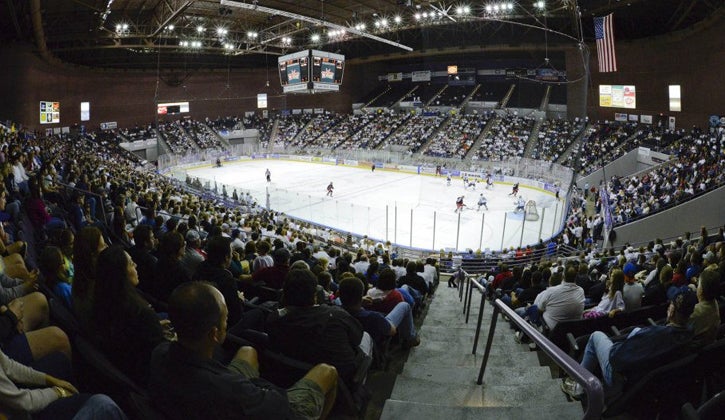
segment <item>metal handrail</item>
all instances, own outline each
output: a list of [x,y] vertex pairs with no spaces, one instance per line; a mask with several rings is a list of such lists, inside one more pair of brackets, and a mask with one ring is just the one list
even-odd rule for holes
[[468,290],[467,289],[468,299],[466,313],[466,323],[468,323],[469,316],[472,297],[472,293],[473,287],[476,287],[479,291],[481,295],[481,299],[478,314],[476,330],[472,352],[472,354],[476,354],[482,323],[482,319],[485,305],[486,297],[486,287],[473,278],[472,277],[469,281]]
[[583,419],[599,419],[604,409],[604,391],[600,380],[593,374],[584,368],[549,340],[535,328],[517,314],[500,299],[495,299],[494,304],[494,311],[490,327],[486,348],[477,381],[480,386],[483,382],[483,377],[487,363],[489,357],[499,312],[501,312],[523,332],[561,368],[571,377],[584,388],[587,398],[587,404]]

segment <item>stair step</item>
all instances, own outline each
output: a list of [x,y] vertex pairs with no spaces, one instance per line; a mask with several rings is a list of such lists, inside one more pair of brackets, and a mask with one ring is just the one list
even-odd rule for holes
[[435,400],[436,404],[454,406],[501,407],[534,406],[558,401],[565,402],[567,397],[560,389],[557,381],[553,379],[549,382],[514,385],[496,385],[482,386],[475,383],[476,372],[472,372],[471,379],[467,382],[457,384],[439,383],[432,381],[399,376],[390,398],[406,401],[429,403]]
[[[548,382],[552,380],[551,372],[548,367],[541,366],[537,367],[523,366],[487,366],[484,378],[484,386],[489,385],[523,385],[541,382]],[[466,378],[472,378],[473,382],[477,379],[478,370],[469,367],[437,366],[407,362],[400,377],[415,379],[421,379],[439,383],[459,384],[466,382]]]
[[392,399],[387,399],[380,420],[433,419],[460,420],[487,419],[514,420],[533,418],[540,420],[557,420],[580,419],[583,413],[581,405],[573,403],[549,404],[538,404],[534,406],[512,407],[457,407],[436,405]]
[[[469,349],[465,352],[445,352],[428,350],[424,348],[415,348],[411,350],[408,359],[408,363],[413,363],[428,364],[432,366],[462,366],[474,368],[474,377],[477,373],[477,370],[480,366],[483,359],[483,350],[478,351],[476,355],[471,354]],[[503,352],[493,353],[489,355],[488,366],[512,366],[516,365],[529,366],[539,366],[538,358],[535,352]]]
[[[421,344],[419,349],[425,349],[432,352],[470,352],[473,347],[473,338],[462,338],[463,343],[456,343],[456,339],[446,340],[428,340],[426,335],[421,334]],[[495,335],[495,340],[491,348],[491,354],[526,352],[530,351],[528,345],[517,344],[512,337],[510,341],[499,340]],[[485,340],[479,339],[479,345],[476,352],[483,354],[485,347]]]

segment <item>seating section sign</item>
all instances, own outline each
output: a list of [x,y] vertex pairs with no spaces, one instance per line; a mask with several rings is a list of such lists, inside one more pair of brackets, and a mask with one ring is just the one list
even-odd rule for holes
[[49,124],[60,123],[60,103],[51,101],[40,101],[39,112],[40,124]]

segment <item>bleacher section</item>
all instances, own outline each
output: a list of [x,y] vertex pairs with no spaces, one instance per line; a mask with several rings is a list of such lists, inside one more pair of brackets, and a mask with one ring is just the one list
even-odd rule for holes
[[522,157],[531,131],[535,121],[532,117],[523,117],[513,114],[507,114],[494,121],[492,129],[482,141],[478,149],[474,151],[472,158],[475,160],[504,160],[516,157]]
[[483,116],[475,114],[469,115],[457,114],[451,117],[446,129],[439,131],[423,153],[428,156],[463,159],[482,131],[491,115],[491,113],[487,113]]
[[539,108],[546,91],[546,85],[522,80],[517,80],[515,89],[506,106],[510,108],[537,109]]
[[402,125],[378,147],[385,148],[389,146],[404,146],[409,152],[413,153],[417,152],[422,145],[428,140],[430,135],[438,128],[445,118],[439,114],[433,115],[423,115],[417,114],[412,117],[408,118],[406,122]]
[[434,102],[429,105],[434,106],[451,106],[456,107],[461,105],[466,98],[475,88],[475,86],[448,86],[435,100]]
[[550,120],[546,119],[541,125],[534,149],[531,156],[535,159],[544,160],[552,162],[556,161],[560,156],[570,145],[583,127],[584,121],[577,120],[573,122],[566,120]]
[[494,82],[489,81],[481,83],[481,87],[473,96],[471,100],[474,101],[479,101],[500,103],[508,91],[512,83],[509,81],[498,81]]
[[414,85],[409,82],[402,81],[402,82],[390,84],[390,89],[386,91],[380,96],[373,101],[373,102],[368,105],[371,107],[389,107],[393,105],[406,95],[414,86]]

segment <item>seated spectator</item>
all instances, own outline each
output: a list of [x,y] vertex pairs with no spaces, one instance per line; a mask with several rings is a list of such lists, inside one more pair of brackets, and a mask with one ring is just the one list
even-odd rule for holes
[[368,297],[363,297],[365,287],[362,281],[354,276],[345,279],[340,283],[338,292],[342,307],[360,322],[366,332],[370,334],[375,343],[380,344],[385,338],[399,333],[404,347],[415,347],[421,343],[414,326],[412,310],[409,304],[405,302],[400,302],[386,315],[379,312],[363,309],[363,301]]
[[625,310],[625,302],[622,295],[622,291],[624,287],[624,280],[625,276],[621,269],[613,269],[607,281],[607,292],[597,306],[588,310],[583,313],[583,318],[596,318],[608,316],[613,317],[616,313]]
[[94,341],[110,360],[137,383],[145,384],[152,351],[160,343],[165,341],[164,326],[169,326],[168,320],[160,320],[149,303],[142,298],[136,290],[138,279],[136,265],[128,254],[119,245],[114,245],[100,253],[97,266],[97,276],[104,279],[96,284],[92,306],[93,319],[91,323]]
[[60,328],[53,326],[49,326],[49,314],[48,301],[44,295],[35,291],[37,287],[37,280],[25,281],[8,277],[0,272],[0,314],[3,322],[0,323],[0,346],[8,356],[20,363],[31,366],[46,356],[56,352],[62,353],[71,359],[71,347],[67,336]]
[[256,245],[256,249],[258,256],[254,260],[252,264],[252,272],[256,272],[264,268],[273,266],[274,262],[273,258],[268,254],[271,248],[270,243],[265,240],[261,240]]
[[[609,396],[616,395],[622,388],[628,376],[634,376],[640,373],[675,360],[687,352],[694,334],[687,326],[688,319],[693,312],[697,299],[692,291],[685,291],[676,295],[668,307],[667,326],[653,326],[633,329],[623,340],[614,342],[602,332],[596,331],[590,336],[585,349],[581,365],[591,372],[596,372],[597,367],[601,369],[605,394]],[[562,384],[562,389],[573,398],[578,399],[583,395],[583,388],[571,378],[566,378]]]
[[698,279],[697,296],[698,302],[695,306],[692,314],[689,319],[688,324],[692,329],[694,334],[693,341],[694,346],[701,347],[715,341],[718,329],[721,321],[717,299],[720,292],[720,283],[718,271],[709,269],[705,269],[700,275]]
[[44,281],[47,286],[57,297],[61,299],[64,305],[71,311],[73,307],[72,300],[72,284],[62,277],[64,271],[64,261],[63,256],[59,248],[54,246],[46,246],[43,250],[40,256],[39,267]]
[[59,363],[55,363],[52,369],[44,369],[47,374],[22,364],[10,358],[0,350],[0,408],[0,417],[7,418],[29,418],[31,414],[33,419],[63,420],[67,419],[82,420],[100,419],[117,420],[123,420],[127,417],[110,398],[102,394],[93,395],[87,394],[80,394],[73,385],[60,377],[69,377],[71,373],[70,362],[62,355],[54,354]]
[[424,278],[417,274],[417,264],[413,261],[409,261],[406,267],[406,274],[397,280],[397,284],[399,288],[406,288],[411,294],[417,303],[421,303],[424,298],[429,292],[428,286]]
[[337,383],[337,373],[333,367],[325,364],[317,364],[301,379],[286,391],[264,380],[259,378],[259,367],[256,351],[250,347],[242,347],[227,367],[213,359],[214,350],[225,341],[227,311],[223,295],[214,286],[200,282],[191,282],[179,286],[172,294],[169,300],[169,314],[178,334],[178,342],[160,344],[154,352],[150,373],[149,392],[155,404],[171,419],[200,419],[204,418],[225,419],[252,418],[305,418],[314,419],[327,417],[334,403]]
[[637,266],[630,262],[625,264],[623,270],[625,283],[622,292],[623,297],[625,304],[626,311],[631,311],[640,308],[642,304],[642,299],[644,295],[644,286],[635,279],[635,275],[637,274]]
[[140,290],[150,290],[154,282],[154,271],[156,267],[158,259],[152,254],[156,248],[156,240],[152,228],[148,225],[138,225],[133,232],[134,245],[127,250],[128,253],[136,264],[138,273]]
[[392,311],[399,303],[404,302],[404,299],[400,292],[395,288],[395,274],[391,269],[386,269],[381,273],[376,286],[368,290],[364,304],[366,308],[372,311],[380,312],[386,315]]
[[186,250],[186,244],[183,236],[174,230],[161,235],[158,250],[158,259],[154,270],[153,281],[150,285],[144,285],[141,289],[150,294],[155,298],[162,302],[166,302],[172,291],[179,285],[185,282],[191,281],[191,274],[181,262]]
[[281,248],[274,251],[273,254],[274,266],[263,268],[253,274],[252,279],[253,284],[260,284],[275,289],[282,289],[285,278],[290,268],[289,269],[290,254],[288,250],[284,248]]
[[537,312],[542,316],[544,323],[549,329],[553,329],[559,321],[581,319],[584,307],[585,296],[582,288],[576,285],[575,281],[576,277],[576,270],[572,267],[567,267],[563,281],[560,285],[549,287],[538,295],[534,303],[526,313],[533,315],[531,321],[538,325],[541,321],[537,318]]
[[287,275],[284,285],[282,303],[285,307],[280,310],[277,317],[267,320],[267,327],[271,348],[281,352],[286,355],[310,363],[327,363],[336,367],[340,377],[349,385],[354,385],[351,380],[367,355],[372,354],[372,342],[370,336],[364,333],[358,321],[341,308],[329,305],[319,305],[315,302],[317,283],[317,279],[310,270],[291,270]]
[[92,312],[94,289],[96,281],[96,269],[98,256],[107,246],[100,230],[95,227],[90,226],[82,229],[75,238],[73,250],[73,262],[75,269],[74,281],[72,289],[72,294],[73,310],[81,328],[84,331],[90,331],[90,325],[92,317]]

